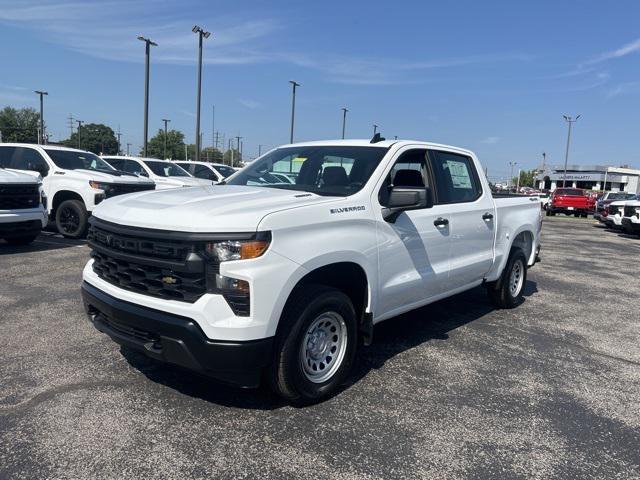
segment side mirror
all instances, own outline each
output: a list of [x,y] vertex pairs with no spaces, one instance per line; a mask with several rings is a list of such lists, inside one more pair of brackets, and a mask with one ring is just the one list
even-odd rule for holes
[[402,187],[392,187],[388,199],[386,208],[383,209],[382,214],[384,220],[390,223],[395,223],[396,219],[403,211],[427,208],[431,208],[433,205],[431,191],[428,187]]

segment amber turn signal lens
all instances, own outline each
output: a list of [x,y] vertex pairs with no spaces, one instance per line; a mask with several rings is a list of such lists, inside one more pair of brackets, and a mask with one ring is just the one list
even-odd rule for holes
[[249,259],[258,257],[262,255],[267,249],[269,245],[269,242],[260,240],[253,240],[251,241],[242,242],[241,247],[241,259]]

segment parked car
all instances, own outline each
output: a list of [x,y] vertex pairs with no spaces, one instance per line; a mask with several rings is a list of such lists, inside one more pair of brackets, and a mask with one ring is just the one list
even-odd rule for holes
[[623,230],[628,233],[635,234],[640,234],[640,196],[636,196],[635,200],[628,200],[625,204],[623,208],[623,217],[621,221],[622,223]]
[[622,229],[622,220],[624,207],[628,200],[620,200],[618,201],[614,201],[608,204],[605,208],[605,210],[601,216],[602,221],[607,227],[615,229]]
[[217,163],[175,160],[174,163],[178,165],[184,169],[194,177],[213,181],[213,182],[217,183],[221,181],[235,173],[235,170],[231,167],[227,165]]
[[155,182],[157,190],[181,187],[204,186],[213,184],[210,180],[206,180],[194,177],[181,167],[171,161],[146,158],[121,156],[103,156],[103,159],[114,167],[118,169],[140,177],[146,177]]
[[605,207],[614,201],[625,200],[630,200],[636,198],[635,194],[627,192],[607,192],[600,196],[599,195],[596,205],[596,211],[594,214],[594,218],[600,221],[602,216],[605,211]]
[[4,168],[0,166],[0,240],[3,239],[10,244],[23,245],[31,243],[47,224],[46,197],[43,191],[40,177],[35,176]]
[[552,193],[549,205],[547,211],[547,216],[553,216],[559,213],[563,213],[567,215],[581,216],[586,218],[588,214],[594,211],[595,207],[595,199],[589,195],[583,189],[571,188],[558,188]]
[[[372,141],[350,140],[301,143],[274,149],[244,168],[223,185],[207,188],[141,193],[103,204],[92,218],[90,234],[91,259],[83,271],[82,293],[88,317],[95,327],[117,341],[158,360],[173,363],[240,386],[257,387],[264,373],[274,391],[291,402],[313,402],[333,394],[349,374],[360,343],[371,344],[374,324],[482,284],[497,307],[512,308],[521,302],[528,268],[537,261],[542,215],[537,199],[521,196],[494,198],[479,162],[472,152],[459,148],[414,141],[386,141],[375,137]],[[271,174],[296,168],[296,184],[288,183]]]
[[35,177],[41,176],[43,189],[49,200],[47,210],[50,220],[54,221],[59,232],[66,237],[75,238],[83,237],[86,233],[88,219],[95,207],[104,200],[122,194],[155,189],[154,183],[148,179],[138,177],[116,170],[110,165],[95,154],[86,151],[57,146],[13,143],[1,143],[0,148],[0,165],[28,173]]

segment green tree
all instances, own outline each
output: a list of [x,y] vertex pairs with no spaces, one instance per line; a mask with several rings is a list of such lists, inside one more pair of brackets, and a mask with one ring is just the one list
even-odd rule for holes
[[[520,187],[526,186],[529,187],[534,187],[535,181],[535,177],[537,173],[537,169],[533,169],[528,171],[522,170],[520,172],[520,181],[519,183]],[[518,177],[512,177],[512,185],[518,185]]]
[[[166,155],[167,159],[184,159],[184,134],[177,130],[168,130],[166,137],[167,142],[166,149]],[[156,135],[149,140],[147,150],[147,156],[153,158],[164,159],[165,134],[163,129],[159,129]]]
[[212,147],[205,147],[201,153],[201,159],[212,162],[221,162],[223,158],[223,153],[219,149]]
[[237,149],[232,149],[226,151],[223,156],[223,164],[231,165],[231,161],[233,157],[233,164],[232,166],[237,167],[241,166],[241,163],[242,159],[240,153]]
[[7,106],[0,111],[0,130],[2,133],[2,141],[7,142],[38,143],[39,114],[32,108],[27,108],[17,109]]
[[[79,127],[79,131],[74,132],[69,139],[65,140],[61,143],[69,147],[82,149],[90,151],[96,154],[107,154],[112,155],[118,153],[118,143],[114,131],[108,126],[101,124],[95,124],[91,123]],[[78,132],[80,135],[78,138]]]

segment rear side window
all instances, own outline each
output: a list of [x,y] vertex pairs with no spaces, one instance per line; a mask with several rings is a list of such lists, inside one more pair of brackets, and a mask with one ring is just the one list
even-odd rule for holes
[[430,150],[429,155],[431,160],[435,184],[437,199],[437,203],[441,204],[470,202],[475,200],[481,196],[482,192],[479,179],[471,158],[467,156],[444,151]]
[[190,171],[195,177],[203,179],[213,180],[217,180],[217,175],[207,167],[202,165],[194,165],[193,171]]

